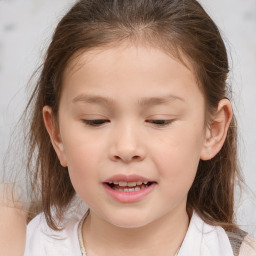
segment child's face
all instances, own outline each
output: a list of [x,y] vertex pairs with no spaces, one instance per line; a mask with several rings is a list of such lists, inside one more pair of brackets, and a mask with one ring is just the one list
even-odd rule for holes
[[[63,84],[63,89],[60,102],[59,115],[60,138],[56,145],[59,157],[63,165],[67,164],[72,183],[76,191],[91,209],[92,213],[115,225],[125,227],[139,227],[160,219],[164,216],[175,214],[184,214],[186,210],[186,201],[188,192],[193,182],[201,155],[204,150],[205,134],[205,103],[203,95],[199,89],[192,71],[160,50],[150,48],[132,47],[120,47],[85,53],[70,63],[64,75]],[[124,192],[124,186],[127,180],[133,182],[151,181],[148,187],[143,189],[136,182],[137,188],[131,183],[132,192]],[[122,182],[112,188],[106,183],[111,181]]]

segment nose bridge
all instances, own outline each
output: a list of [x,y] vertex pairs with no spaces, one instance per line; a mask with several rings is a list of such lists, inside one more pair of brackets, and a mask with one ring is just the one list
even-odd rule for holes
[[111,154],[111,158],[115,160],[121,160],[125,162],[127,162],[135,160],[140,161],[138,160],[143,160],[145,156],[145,150],[142,143],[142,135],[140,132],[140,127],[138,123],[126,120],[126,122],[124,119],[124,121],[120,123],[115,127],[113,135],[113,140]]
[[136,146],[138,143],[138,126],[131,122],[123,122],[120,126],[120,130],[118,129],[117,133],[119,133],[118,139],[117,143],[120,144],[121,147],[125,147],[126,144],[127,146],[127,148],[136,148]]

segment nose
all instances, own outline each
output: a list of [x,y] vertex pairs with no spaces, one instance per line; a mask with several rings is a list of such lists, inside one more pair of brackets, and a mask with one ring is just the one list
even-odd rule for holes
[[120,161],[126,163],[135,162],[133,161],[138,162],[144,160],[145,156],[145,149],[142,144],[143,139],[141,134],[139,134],[138,129],[137,129],[131,125],[123,125],[123,126],[113,132],[113,137],[112,135],[110,139],[111,141],[111,145],[109,153],[110,153],[110,159],[114,161]]

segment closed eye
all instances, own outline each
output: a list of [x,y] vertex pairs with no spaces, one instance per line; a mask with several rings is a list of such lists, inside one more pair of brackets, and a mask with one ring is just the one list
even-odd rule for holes
[[105,124],[106,123],[110,122],[110,120],[104,119],[98,119],[90,120],[85,119],[81,120],[84,121],[82,122],[89,126],[95,126],[97,127]]
[[162,120],[146,120],[146,122],[157,126],[167,126],[171,124],[174,120],[164,120],[160,119]]
[[[97,126],[95,127],[101,126],[105,124],[110,122],[110,120],[104,119],[97,119],[91,120],[83,119],[82,122],[89,126]],[[146,120],[146,122],[157,126],[167,126],[171,124],[174,120],[164,120],[160,119],[162,120]]]

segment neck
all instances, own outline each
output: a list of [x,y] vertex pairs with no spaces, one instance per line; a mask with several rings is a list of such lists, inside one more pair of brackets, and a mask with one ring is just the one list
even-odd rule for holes
[[83,225],[83,229],[82,231],[85,248],[88,256],[126,256],[130,255],[137,256],[156,256],[154,255],[163,256],[173,256],[178,250],[184,238],[188,228],[189,220],[186,210],[181,212],[179,211],[170,213],[145,226],[137,228],[121,228],[111,224],[98,216],[92,212],[89,215]]

